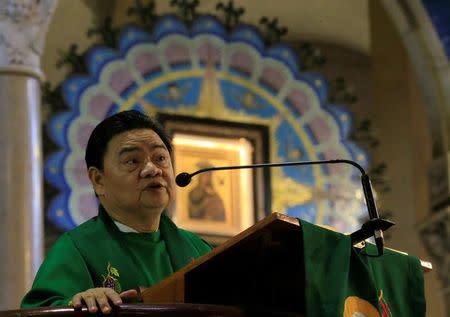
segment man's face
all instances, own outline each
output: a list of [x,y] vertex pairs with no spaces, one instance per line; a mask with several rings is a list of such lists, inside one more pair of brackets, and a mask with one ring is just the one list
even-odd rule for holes
[[108,144],[103,161],[103,171],[89,171],[89,175],[102,204],[108,209],[125,217],[129,214],[156,212],[161,213],[174,198],[174,177],[170,154],[160,137],[152,129],[138,129],[125,132],[114,136]]

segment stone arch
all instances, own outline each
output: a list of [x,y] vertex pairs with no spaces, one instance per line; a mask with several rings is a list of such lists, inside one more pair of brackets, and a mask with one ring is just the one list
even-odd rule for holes
[[390,16],[398,32],[409,55],[411,62],[415,68],[417,79],[422,90],[424,102],[427,106],[427,111],[433,146],[433,159],[445,155],[449,147],[449,125],[450,93],[448,89],[450,82],[450,70],[448,66],[448,59],[427,13],[421,2],[417,0],[407,1],[395,1],[383,0],[382,3],[386,11]]

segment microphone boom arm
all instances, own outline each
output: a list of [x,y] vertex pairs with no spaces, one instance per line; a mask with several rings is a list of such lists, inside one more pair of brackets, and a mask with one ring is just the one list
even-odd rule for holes
[[383,255],[384,243],[383,232],[395,224],[387,219],[380,218],[377,210],[369,177],[361,165],[353,161],[344,159],[335,159],[333,160],[326,160],[295,162],[271,163],[266,163],[250,165],[215,167],[201,169],[191,174],[185,172],[177,175],[176,180],[177,185],[181,187],[187,186],[190,182],[192,177],[198,174],[205,172],[223,170],[245,169],[250,168],[280,167],[284,166],[334,164],[349,164],[357,168],[361,174],[361,182],[368,211],[369,216],[369,220],[363,224],[361,228],[350,235],[353,245],[357,244],[373,236],[375,237],[375,241],[378,253],[377,256]]

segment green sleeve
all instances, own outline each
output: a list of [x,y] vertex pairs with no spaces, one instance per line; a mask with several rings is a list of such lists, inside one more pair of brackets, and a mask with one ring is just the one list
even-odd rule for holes
[[63,234],[51,249],[46,257],[37,274],[30,291],[26,294],[21,303],[21,308],[29,308],[47,306],[54,306],[67,305],[76,293],[95,287],[83,257],[68,234]]

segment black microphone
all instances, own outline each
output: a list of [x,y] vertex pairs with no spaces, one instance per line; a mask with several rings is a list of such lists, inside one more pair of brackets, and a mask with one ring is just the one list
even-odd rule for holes
[[202,169],[190,174],[186,172],[181,173],[176,176],[176,184],[181,187],[187,186],[191,181],[192,177],[198,174],[211,171],[256,168],[279,167],[284,166],[307,165],[332,164],[349,164],[357,168],[361,174],[361,182],[364,194],[366,204],[369,216],[369,220],[362,225],[361,229],[358,230],[351,234],[351,239],[353,245],[365,240],[374,235],[378,253],[377,256],[383,255],[384,245],[384,241],[383,232],[395,224],[387,219],[380,218],[378,213],[373,195],[373,191],[369,177],[361,165],[351,160],[341,159],[336,159],[334,160],[302,161],[294,162],[272,163],[268,163],[247,165],[233,166],[213,167]]

